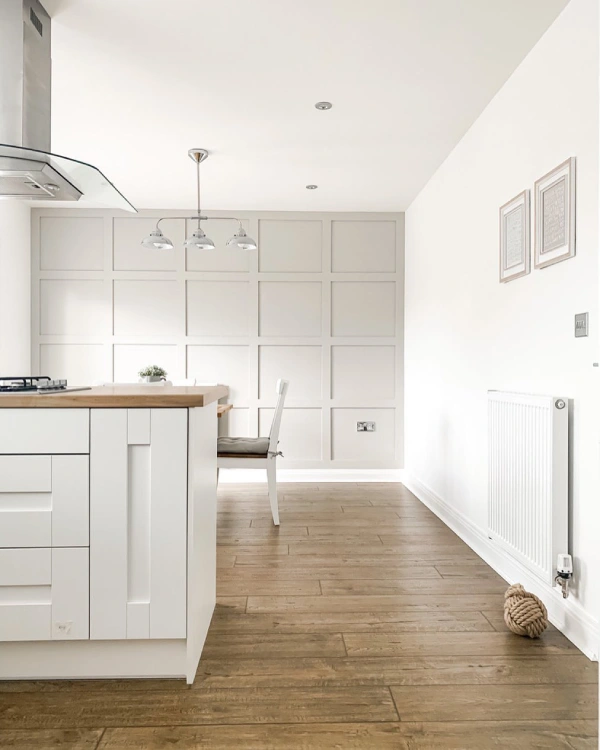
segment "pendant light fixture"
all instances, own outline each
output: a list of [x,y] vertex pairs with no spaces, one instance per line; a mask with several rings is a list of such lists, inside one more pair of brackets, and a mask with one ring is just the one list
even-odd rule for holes
[[227,242],[227,247],[237,247],[244,250],[252,250],[257,249],[257,245],[255,241],[247,235],[240,220],[238,230]]
[[[205,221],[208,217],[201,215],[200,188],[200,165],[209,155],[205,149],[194,148],[188,151],[189,157],[196,163],[197,177],[197,212],[195,216],[186,218],[197,222],[197,226],[185,240],[183,247],[204,250],[215,250],[214,242],[206,236],[201,227],[201,221]],[[248,250],[257,250],[257,244],[255,240],[248,236],[242,225],[242,221],[234,217],[220,217],[211,217],[211,221],[216,220],[233,220],[238,222],[239,226],[238,230],[227,242],[227,247]],[[162,217],[157,221],[156,228],[141,242],[142,246],[148,249],[170,250],[174,247],[173,243],[165,237],[159,227],[160,222],[166,217]]]
[[144,238],[141,244],[144,248],[162,250],[171,250],[174,246],[170,239],[165,237],[159,227],[160,222],[163,219],[159,219],[155,228],[148,236]]

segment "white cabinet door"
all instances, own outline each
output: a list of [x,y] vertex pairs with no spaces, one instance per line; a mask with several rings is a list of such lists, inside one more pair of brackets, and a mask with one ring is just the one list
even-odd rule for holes
[[59,640],[87,639],[89,635],[89,577],[87,548],[0,549],[0,641]]
[[88,455],[2,455],[0,459],[0,548],[45,547],[75,547],[88,545],[89,533],[89,461]]
[[168,409],[91,409],[90,504],[90,638],[95,639],[186,638],[186,587],[187,575],[186,554],[188,410]]

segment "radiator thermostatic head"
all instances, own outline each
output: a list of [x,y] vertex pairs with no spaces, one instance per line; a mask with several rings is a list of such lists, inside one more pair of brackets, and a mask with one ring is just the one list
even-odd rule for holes
[[569,593],[569,582],[573,576],[573,564],[571,555],[567,554],[558,554],[557,559],[557,574],[555,580],[556,585],[561,586],[563,598],[567,598]]

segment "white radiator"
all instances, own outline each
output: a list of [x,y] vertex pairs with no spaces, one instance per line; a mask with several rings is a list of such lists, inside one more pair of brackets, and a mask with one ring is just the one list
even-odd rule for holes
[[547,584],[554,585],[556,554],[568,552],[568,398],[489,391],[488,396],[489,470],[488,531],[490,538]]

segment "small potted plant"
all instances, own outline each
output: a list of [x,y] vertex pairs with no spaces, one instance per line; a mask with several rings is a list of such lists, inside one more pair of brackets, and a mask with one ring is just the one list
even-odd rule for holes
[[147,383],[153,383],[167,380],[166,379],[167,373],[163,368],[154,365],[146,367],[139,371],[139,375],[142,380]]

